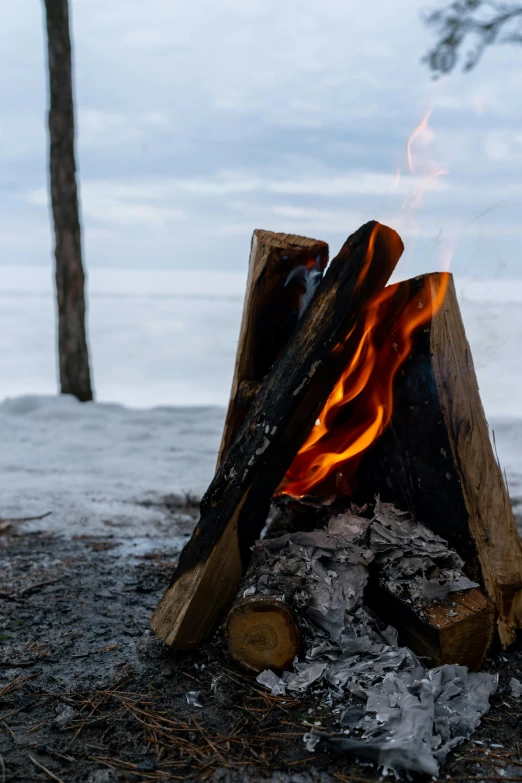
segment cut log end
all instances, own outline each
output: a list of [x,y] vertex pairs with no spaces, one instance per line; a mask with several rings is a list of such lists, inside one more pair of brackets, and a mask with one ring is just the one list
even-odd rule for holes
[[229,651],[235,662],[245,669],[257,673],[267,669],[280,672],[286,669],[291,669],[294,658],[298,655],[301,645],[301,637],[297,620],[293,612],[284,602],[274,597],[255,596],[238,600],[229,613],[226,628],[226,636]]
[[496,627],[496,611],[491,601],[477,588],[454,594],[443,602],[434,604],[421,613],[410,604],[405,603],[381,587],[376,587],[370,591],[370,604],[377,610],[381,618],[395,626],[399,632],[400,639],[410,647],[417,655],[428,658],[435,667],[445,664],[459,664],[467,667],[472,671],[478,671],[484,662],[494,639]]

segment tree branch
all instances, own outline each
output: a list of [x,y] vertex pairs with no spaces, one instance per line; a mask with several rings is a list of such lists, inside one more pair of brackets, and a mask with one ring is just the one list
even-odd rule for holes
[[[449,73],[453,70],[462,56],[464,71],[472,70],[481,58],[486,48],[495,43],[522,43],[522,4],[501,2],[494,0],[455,0],[441,9],[431,11],[424,16],[425,23],[436,30],[438,41],[423,59],[436,76]],[[465,44],[470,45],[463,53]]]

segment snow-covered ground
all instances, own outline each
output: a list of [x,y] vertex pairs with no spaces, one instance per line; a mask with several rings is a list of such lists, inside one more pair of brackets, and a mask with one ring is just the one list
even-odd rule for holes
[[[95,380],[99,402],[82,406],[72,398],[55,398],[54,312],[50,274],[44,269],[16,269],[0,266],[0,401],[0,517],[30,516],[52,511],[48,518],[20,526],[27,531],[39,529],[126,537],[174,534],[170,517],[159,504],[165,494],[184,491],[203,493],[212,477],[231,380],[245,281],[242,275],[226,274],[151,272],[140,270],[93,270],[90,283],[90,329]],[[522,506],[522,410],[520,345],[522,341],[522,281],[458,281],[457,287],[484,402],[513,498]]]
[[[132,409],[113,404],[81,404],[71,397],[26,397],[9,398],[0,404],[0,429],[2,440],[0,455],[0,517],[36,516],[51,511],[51,515],[40,521],[29,522],[18,526],[25,531],[47,530],[68,535],[113,535],[118,538],[175,536],[172,519],[162,502],[165,494],[191,491],[201,496],[212,478],[224,417],[224,407],[160,407],[147,410]],[[506,470],[513,499],[522,498],[522,420],[493,419],[499,457]]]
[[161,502],[168,493],[193,492],[201,496],[212,477],[224,418],[224,407],[160,407],[148,410],[129,409],[115,404],[81,404],[73,397],[26,397],[9,398],[0,404],[0,429],[2,440],[0,455],[0,518],[36,516],[52,511],[43,521],[26,523],[21,527],[24,531],[45,530],[75,535],[155,536],[175,533],[167,510]]

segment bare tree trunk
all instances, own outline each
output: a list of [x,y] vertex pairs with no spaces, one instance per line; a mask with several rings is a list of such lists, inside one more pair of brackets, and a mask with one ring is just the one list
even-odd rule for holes
[[93,400],[85,324],[85,300],[84,291],[85,277],[82,262],[81,238],[74,149],[74,114],[68,0],[44,0],[46,15],[50,95],[49,124],[50,148],[50,187],[55,237],[56,283],[58,306],[58,343],[61,393],[74,395],[81,401]]

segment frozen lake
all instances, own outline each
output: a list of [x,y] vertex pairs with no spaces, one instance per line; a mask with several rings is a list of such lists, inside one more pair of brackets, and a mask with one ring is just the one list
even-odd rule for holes
[[[227,405],[240,321],[246,274],[105,269],[92,269],[89,278],[89,332],[95,389],[98,401],[120,403],[134,407],[148,407],[156,405]],[[51,272],[40,267],[0,267],[0,398],[23,394],[52,394],[56,393],[55,316]],[[522,280],[481,282],[457,279],[458,294],[479,380],[483,402],[488,416],[522,416],[520,344],[522,339]]]
[[[42,523],[29,523],[24,529],[52,529],[72,534],[165,535],[169,530],[169,519],[156,505],[166,493],[188,490],[202,494],[212,477],[231,380],[245,284],[244,276],[233,274],[176,273],[139,270],[93,270],[91,274],[89,320],[93,367],[98,404],[82,406],[73,399],[55,397],[54,302],[49,271],[41,269],[0,267],[0,473],[1,479],[0,516],[25,516],[53,511]],[[498,450],[517,509],[522,509],[522,411],[520,345],[522,341],[522,281],[456,282],[489,423],[495,431]]]

